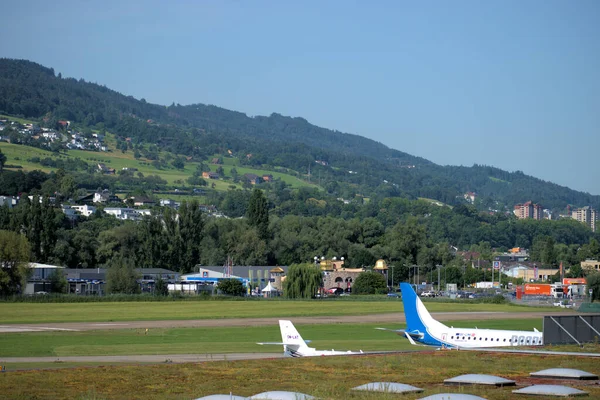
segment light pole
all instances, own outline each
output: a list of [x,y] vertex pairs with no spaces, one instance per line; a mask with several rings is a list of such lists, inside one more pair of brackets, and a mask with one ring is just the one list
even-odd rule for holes
[[440,292],[440,279],[441,281],[440,272],[441,272],[440,269],[441,265],[439,264],[436,265],[438,272],[438,292]]
[[394,275],[393,273],[394,267],[395,266],[391,265],[392,272],[391,277],[391,285],[393,291],[394,288]]

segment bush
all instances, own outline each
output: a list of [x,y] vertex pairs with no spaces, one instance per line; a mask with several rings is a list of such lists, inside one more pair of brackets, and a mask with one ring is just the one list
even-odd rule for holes
[[383,294],[387,293],[387,285],[386,278],[382,274],[375,272],[369,271],[360,273],[354,282],[352,289],[353,294]]

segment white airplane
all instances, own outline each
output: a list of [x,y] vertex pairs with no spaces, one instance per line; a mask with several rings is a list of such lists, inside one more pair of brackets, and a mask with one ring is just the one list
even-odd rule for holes
[[262,342],[256,344],[263,345],[283,345],[284,355],[290,357],[301,357],[322,356],[345,355],[349,355],[364,354],[361,352],[326,350],[317,350],[307,346],[305,339],[304,341],[290,320],[279,320],[280,329],[282,338],[282,342]]
[[[487,329],[469,329],[449,327],[434,319],[430,314],[409,283],[401,283],[400,286],[407,327],[405,330],[395,330],[393,331],[404,336],[415,346],[417,343],[445,348],[468,349],[499,347],[530,346],[543,346],[543,334],[536,329],[532,331],[522,331]],[[377,328],[383,330],[389,330],[384,328]]]

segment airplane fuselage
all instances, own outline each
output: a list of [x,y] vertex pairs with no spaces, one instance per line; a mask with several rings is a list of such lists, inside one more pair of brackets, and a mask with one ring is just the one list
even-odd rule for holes
[[529,331],[495,330],[491,329],[448,328],[440,331],[429,330],[420,338],[415,338],[414,341],[429,345],[453,348],[503,347],[528,346],[536,346],[543,345],[543,335],[541,332]]

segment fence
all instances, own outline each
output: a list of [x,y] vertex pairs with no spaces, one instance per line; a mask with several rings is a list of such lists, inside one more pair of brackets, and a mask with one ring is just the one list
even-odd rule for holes
[[596,342],[600,341],[600,314],[592,315],[555,316],[545,316],[543,320],[543,330],[544,344],[576,344],[580,345],[587,342]]

